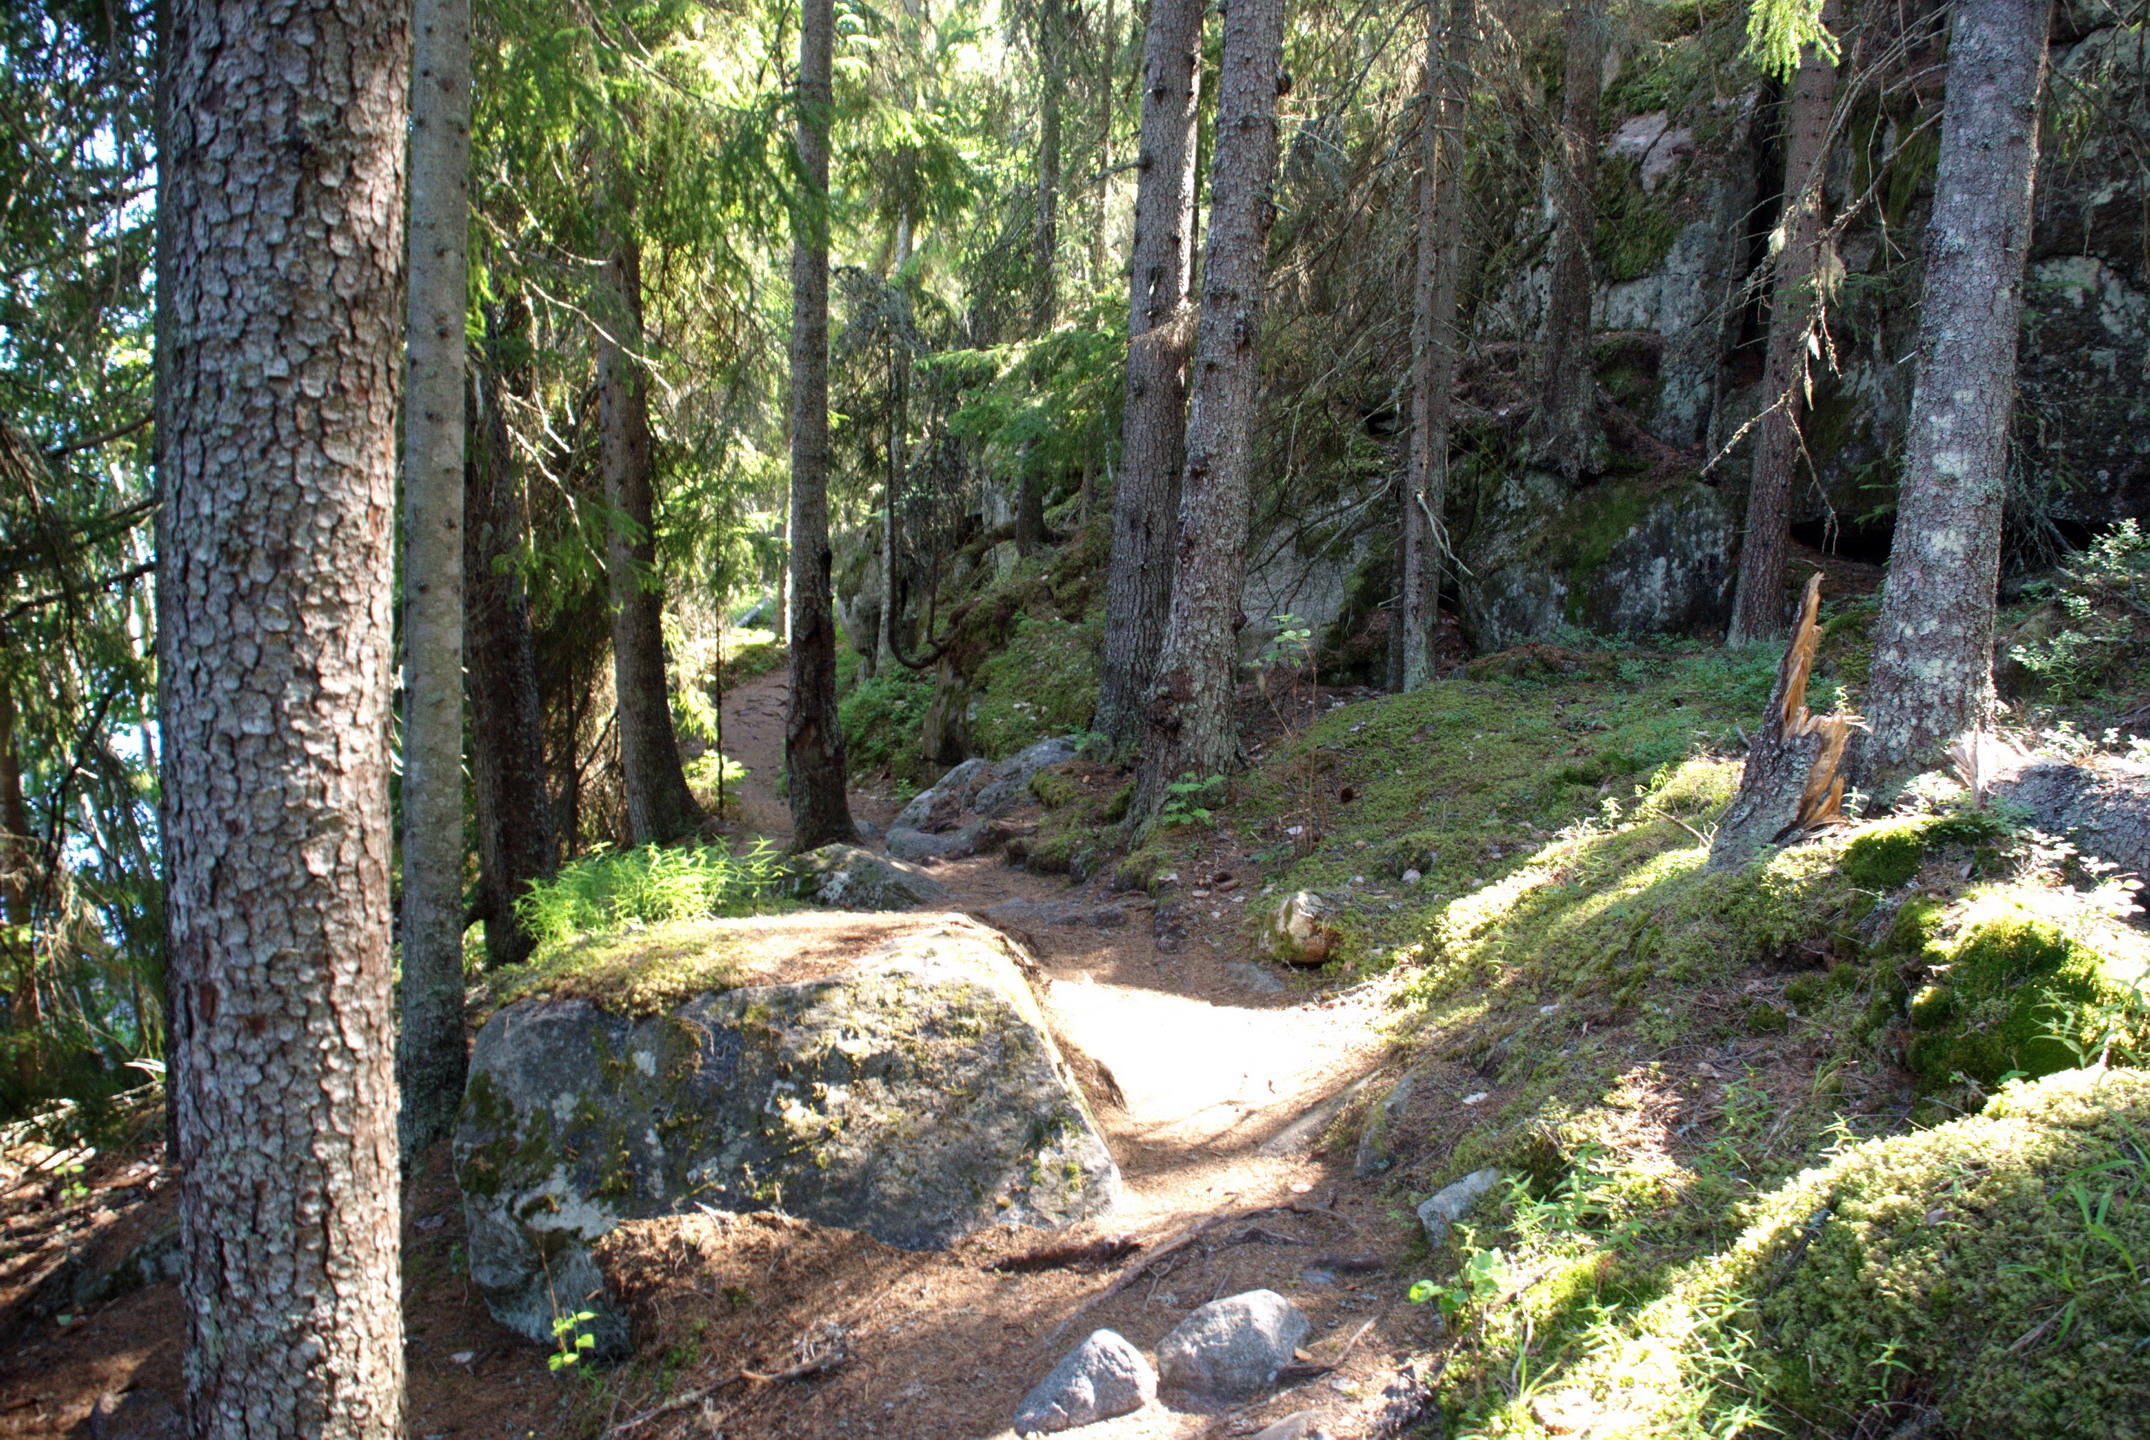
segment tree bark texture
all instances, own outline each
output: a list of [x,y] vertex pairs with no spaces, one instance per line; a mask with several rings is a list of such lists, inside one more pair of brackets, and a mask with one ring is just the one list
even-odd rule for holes
[[1423,121],[1414,307],[1411,439],[1402,529],[1404,540],[1400,611],[1402,690],[1418,689],[1432,678],[1432,646],[1446,539],[1444,531],[1452,409],[1460,343],[1456,321],[1464,216],[1462,144],[1476,22],[1475,0],[1450,0],[1444,26],[1439,5],[1429,5],[1425,63],[1428,90]]
[[847,770],[836,700],[836,654],[828,515],[830,452],[828,409],[828,297],[827,212],[833,28],[832,0],[802,0],[801,56],[797,90],[798,120],[796,143],[806,191],[794,217],[790,419],[791,425],[789,683],[785,752],[794,849],[804,851],[857,838],[847,800]]
[[1592,237],[1596,219],[1595,193],[1599,150],[1599,124],[1608,19],[1601,0],[1574,0],[1567,9],[1562,118],[1554,183],[1553,261],[1537,381],[1538,401],[1527,438],[1534,462],[1572,481],[1591,474],[1602,437],[1595,410],[1595,383],[1591,329],[1593,289]]
[[1843,822],[1840,806],[1846,783],[1846,746],[1865,723],[1859,717],[1841,712],[1815,717],[1804,701],[1820,636],[1818,617],[1821,576],[1817,571],[1806,584],[1799,621],[1782,658],[1767,717],[1748,751],[1739,789],[1712,838],[1710,864],[1719,867],[1743,862],[1766,845],[1787,843],[1817,829]]
[[1093,727],[1123,751],[1139,738],[1171,600],[1174,536],[1186,431],[1186,361],[1192,327],[1189,300],[1192,272],[1202,0],[1152,0],[1147,24],[1130,285],[1129,357],[1106,597],[1106,619],[1099,703]]
[[2001,524],[2022,287],[2031,225],[2039,99],[2044,73],[2051,0],[1958,0],[1954,7],[1946,94],[1932,214],[1926,241],[1917,370],[1895,529],[1864,707],[1874,730],[1859,759],[1866,774],[1899,768],[1990,719],[1994,698],[1991,667]]
[[525,373],[528,306],[514,299],[487,315],[488,353],[474,378],[475,444],[465,475],[465,650],[471,736],[470,763],[480,866],[478,913],[484,920],[488,965],[498,967],[527,960],[534,943],[514,908],[531,881],[554,873],[558,854],[543,755],[541,705],[528,600],[518,564],[528,524],[503,401]]
[[1226,14],[1207,245],[1176,549],[1176,571],[1168,628],[1149,705],[1132,819],[1144,823],[1156,814],[1172,782],[1185,773],[1204,778],[1223,773],[1235,758],[1234,694],[1249,511],[1252,432],[1259,378],[1258,349],[1267,243],[1274,212],[1271,197],[1278,151],[1277,103],[1280,78],[1283,0],[1234,0]]
[[181,1202],[187,1427],[195,1438],[392,1437],[402,1434],[403,1390],[388,799],[396,385],[402,353],[403,184],[409,73],[408,8],[391,0],[296,0],[273,13],[241,0],[173,0],[168,9],[159,135],[158,573],[161,764]]
[[[1809,46],[1802,59],[1786,109],[1784,193],[1763,388],[1766,410],[1758,421],[1734,608],[1726,642],[1735,647],[1774,638],[1783,630],[1785,608],[1784,577],[1792,487],[1801,450],[1800,423],[1809,376],[1809,334],[1815,310],[1818,251],[1825,227],[1823,183],[1837,84],[1837,66],[1817,49]],[[1822,23],[1833,30],[1840,20],[1838,0],[1827,0],[1821,14]]]
[[636,845],[667,843],[698,832],[704,817],[686,782],[670,708],[662,625],[663,595],[655,564],[652,442],[646,382],[637,352],[641,349],[642,285],[639,244],[631,240],[618,242],[604,269],[608,303],[598,341],[601,466],[611,518],[606,541],[620,762],[631,836]]
[[468,1064],[464,1021],[463,592],[470,37],[469,0],[413,0],[412,75],[403,474],[404,708],[402,732],[402,1020],[398,1055],[403,1143],[409,1155],[447,1136],[459,1105]]

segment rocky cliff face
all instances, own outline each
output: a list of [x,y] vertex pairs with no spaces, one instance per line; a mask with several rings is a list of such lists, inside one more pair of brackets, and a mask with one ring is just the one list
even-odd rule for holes
[[[1608,91],[1595,320],[1609,443],[1602,475],[1578,488],[1501,462],[1501,438],[1527,398],[1528,367],[1502,352],[1529,349],[1543,317],[1545,210],[1518,217],[1505,273],[1489,273],[1475,324],[1483,413],[1478,456],[1454,496],[1461,607],[1473,643],[1489,649],[1572,625],[1599,631],[1709,633],[1728,615],[1748,457],[1740,432],[1767,401],[1759,384],[1767,308],[1758,279],[1782,201],[1777,106],[1761,86],[1727,97],[1695,85],[1697,36],[1632,54]],[[2146,231],[2145,135],[2150,132],[2143,37],[2117,24],[2111,5],[2066,6],[2056,25],[2022,347],[2009,514],[2011,558],[2031,565],[2120,517],[2150,515],[2150,236]],[[1806,434],[1811,467],[1795,501],[1795,535],[1872,561],[1885,558],[1912,377],[1923,238],[1938,134],[1942,71],[1852,100],[1825,181],[1830,213],[1850,216],[1824,265],[1835,276]]]

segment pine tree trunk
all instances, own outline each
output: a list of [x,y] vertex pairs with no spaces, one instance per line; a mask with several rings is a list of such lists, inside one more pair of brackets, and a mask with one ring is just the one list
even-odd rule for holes
[[1460,344],[1456,315],[1463,232],[1462,142],[1476,23],[1475,0],[1450,0],[1444,30],[1438,6],[1429,5],[1425,63],[1428,92],[1423,120],[1414,316],[1410,470],[1403,517],[1404,551],[1401,589],[1402,689],[1417,689],[1432,679],[1432,645],[1446,541],[1441,529],[1446,504],[1452,407]]
[[615,515],[606,539],[620,760],[630,833],[635,844],[664,844],[698,832],[705,818],[686,783],[670,708],[662,625],[663,596],[655,567],[651,438],[646,383],[639,360],[621,346],[641,347],[642,288],[639,244],[631,240],[619,242],[605,268],[608,306],[598,344],[601,465],[608,503]]
[[[1785,612],[1784,576],[1791,494],[1801,446],[1799,424],[1808,377],[1809,329],[1815,307],[1814,279],[1825,222],[1823,179],[1837,84],[1837,66],[1812,46],[1802,60],[1787,108],[1782,245],[1777,257],[1763,390],[1767,410],[1758,423],[1734,609],[1726,643],[1737,647],[1773,638],[1782,632]],[[1833,29],[1839,20],[1838,0],[1826,0],[1821,21]]]
[[470,38],[469,0],[413,0],[406,390],[404,400],[404,713],[402,731],[402,1022],[398,1055],[403,1144],[410,1155],[447,1136],[459,1104],[467,1068],[463,964],[463,587]]
[[1117,0],[1107,0],[1100,25],[1099,72],[1097,79],[1097,123],[1099,135],[1097,151],[1097,184],[1092,197],[1088,251],[1088,270],[1093,286],[1104,283],[1108,261],[1107,236],[1114,154],[1113,133],[1117,82],[1116,67],[1120,41]]
[[471,771],[480,865],[479,910],[484,920],[488,964],[497,968],[527,959],[534,942],[514,909],[530,881],[553,874],[558,859],[543,757],[541,710],[531,620],[518,562],[528,526],[504,408],[504,393],[526,385],[528,306],[516,298],[488,315],[488,356],[476,375],[476,426],[473,462],[466,468],[465,588],[466,676],[471,728]]
[[1537,381],[1538,403],[1526,439],[1534,462],[1572,481],[1593,473],[1602,437],[1596,416],[1591,327],[1593,291],[1592,235],[1596,218],[1595,195],[1599,147],[1599,118],[1606,48],[1607,16],[1601,0],[1572,0],[1567,11],[1562,120],[1554,185],[1553,263]]
[[1234,0],[1226,14],[1210,214],[1180,510],[1176,574],[1168,629],[1145,719],[1145,738],[1131,818],[1141,824],[1156,815],[1172,782],[1185,773],[1202,779],[1225,772],[1235,758],[1234,696],[1249,507],[1252,436],[1259,377],[1258,350],[1267,242],[1274,213],[1271,196],[1277,160],[1283,0]]
[[1131,265],[1128,377],[1113,515],[1099,705],[1092,725],[1122,751],[1139,738],[1171,600],[1174,534],[1184,453],[1186,414],[1185,373],[1189,340],[1196,171],[1195,138],[1203,0],[1151,0],[1146,35],[1137,192]]
[[790,636],[786,758],[794,848],[803,852],[834,842],[854,842],[856,834],[848,808],[844,744],[837,712],[831,552],[828,531],[829,426],[828,413],[828,297],[827,212],[833,28],[832,0],[803,0],[797,146],[806,189],[793,220],[793,320],[791,341]]
[[205,1438],[401,1436],[405,1364],[401,1316],[388,788],[397,383],[402,351],[403,184],[409,73],[408,8],[391,0],[296,0],[274,14],[239,0],[170,0],[159,123],[157,428],[161,770],[181,1207],[188,1432]]
[[2039,99],[2044,73],[2051,0],[1958,0],[1954,6],[1943,126],[1925,258],[1917,370],[1895,529],[1864,708],[1874,731],[1859,758],[1865,774],[1876,775],[1904,766],[1990,718],[1994,697],[1991,666],[2002,510],[2022,289],[2031,225]]

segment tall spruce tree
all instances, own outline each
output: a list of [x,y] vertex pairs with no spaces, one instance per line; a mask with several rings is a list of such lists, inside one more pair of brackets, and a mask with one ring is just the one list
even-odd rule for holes
[[802,851],[857,839],[848,804],[844,742],[836,705],[836,661],[828,494],[830,455],[828,402],[829,326],[829,133],[833,105],[832,54],[834,23],[832,0],[802,0],[801,51],[796,90],[796,144],[802,188],[794,203],[792,273],[790,546],[789,688],[785,751],[794,848]]
[[276,11],[234,0],[173,0],[167,11],[159,137],[157,399],[159,674],[172,1037],[189,1434],[209,1440],[267,1436],[388,1440],[403,1433],[404,1348],[401,1315],[388,792],[397,373],[402,352],[403,204],[409,65],[408,7],[393,0],[296,0]]
[[1462,258],[1464,189],[1462,143],[1477,19],[1475,0],[1450,0],[1446,8],[1429,3],[1425,57],[1427,91],[1422,121],[1414,306],[1411,435],[1403,525],[1404,546],[1400,607],[1402,688],[1415,690],[1432,678],[1432,645],[1445,547],[1443,517],[1447,501],[1450,436],[1460,345],[1456,327],[1458,281]]
[[1170,619],[1150,702],[1130,819],[1146,823],[1163,805],[1169,786],[1183,775],[1205,778],[1225,772],[1237,756],[1234,704],[1250,499],[1253,427],[1259,379],[1259,338],[1276,166],[1284,0],[1234,0],[1225,16],[1208,240],[1206,244]]
[[1952,15],[1944,111],[1921,299],[1917,370],[1893,542],[1863,708],[1873,729],[1861,751],[1859,768],[1871,777],[1909,764],[1992,717],[1992,656],[2002,510],[2025,264],[2030,240],[2039,112],[2052,0],[1955,0]]
[[1819,255],[1825,228],[1823,182],[1837,86],[1837,65],[1826,35],[1841,21],[1837,0],[1827,0],[1819,16],[1825,36],[1805,48],[1785,109],[1784,206],[1780,224],[1762,394],[1767,409],[1758,422],[1732,620],[1726,642],[1736,646],[1773,638],[1783,630],[1787,606],[1784,579],[1793,478],[1801,449],[1799,424],[1808,377]]
[[1525,437],[1533,462],[1573,481],[1595,471],[1604,438],[1597,417],[1591,327],[1593,292],[1592,236],[1595,228],[1600,116],[1609,21],[1603,0],[1570,0],[1566,13],[1566,53],[1563,76],[1562,112],[1553,177],[1553,259],[1536,383],[1538,401]]
[[468,186],[470,135],[470,0],[413,0],[406,390],[404,398],[404,712],[402,730],[402,1020],[399,1055],[403,1140],[408,1154],[446,1136],[460,1101],[467,1065],[464,1017],[463,602]]
[[1122,751],[1138,740],[1165,631],[1172,590],[1173,551],[1186,432],[1186,363],[1193,328],[1190,295],[1193,262],[1199,62],[1205,0],[1151,0],[1146,33],[1131,271],[1128,364],[1106,595],[1106,618],[1099,702],[1093,726]]
[[610,515],[607,534],[606,571],[609,590],[620,762],[630,832],[636,844],[663,844],[696,833],[706,819],[686,782],[671,709],[663,631],[663,589],[656,569],[653,441],[642,355],[643,284],[639,241],[617,239],[604,269],[605,306],[597,345],[601,468]]

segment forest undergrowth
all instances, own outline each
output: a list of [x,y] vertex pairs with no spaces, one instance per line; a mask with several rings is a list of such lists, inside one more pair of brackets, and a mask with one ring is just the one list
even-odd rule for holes
[[[2148,1382],[2141,1261],[2150,1257],[2150,1087],[2139,1070],[2150,1035],[2150,946],[2138,922],[2135,882],[1972,797],[1955,775],[1930,772],[1886,800],[1855,796],[1852,823],[1742,868],[1710,869],[1707,837],[1738,781],[1740,739],[1767,701],[1775,657],[1668,646],[1651,650],[1529,648],[1482,660],[1414,694],[1326,704],[1318,719],[1277,736],[1256,767],[1122,859],[1109,855],[1111,785],[1036,785],[1052,809],[1032,852],[1153,888],[1162,904],[1227,910],[1209,876],[1252,860],[1266,881],[1244,907],[1238,943],[1261,946],[1272,908],[1299,890],[1330,901],[1342,935],[1316,985],[1374,980],[1390,996],[1389,1041],[1415,1078],[1404,1104],[1369,1092],[1331,1127],[1333,1146],[1380,1162],[1399,1225],[1426,1196],[1483,1167],[1502,1172],[1497,1199],[1424,1256],[1415,1295],[1445,1318],[1443,1402],[1454,1435],[1831,1435],[2043,1433],[2034,1417],[2063,1415],[2067,1434],[2138,1434],[2119,1415]],[[1859,672],[1856,612],[1824,652],[1823,691]],[[2043,743],[2089,746],[2064,728]]]

